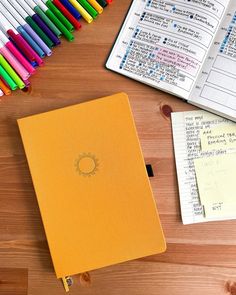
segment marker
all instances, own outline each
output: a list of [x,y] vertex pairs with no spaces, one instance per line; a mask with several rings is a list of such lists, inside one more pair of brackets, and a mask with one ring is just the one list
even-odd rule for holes
[[89,2],[91,6],[100,14],[103,12],[103,9],[101,5],[95,0],[87,0],[88,4]]
[[[43,10],[46,15],[55,25],[66,38],[70,41],[74,40],[74,36],[71,33],[64,25],[54,14],[50,9],[51,8],[48,8],[43,1],[39,0],[34,0],[35,3]],[[55,7],[57,11],[57,9],[49,0],[49,3],[51,3],[51,6]]]
[[110,4],[112,3],[112,0],[106,0],[107,3]]
[[7,9],[18,22],[31,37],[38,45],[48,57],[49,56],[53,53],[52,52],[48,46],[45,43],[36,33],[29,25],[25,20],[28,16],[27,14],[16,1],[8,0],[0,0],[0,1]]
[[23,81],[25,85],[25,87],[29,87],[30,86],[30,82],[27,78],[27,80],[23,80]]
[[1,12],[9,22],[28,43],[31,46],[32,50],[32,55],[34,51],[34,54],[36,62],[40,65],[43,63],[41,58],[39,57],[44,57],[45,55],[45,54],[42,50],[37,44],[17,21],[9,12],[3,5],[4,4],[0,3],[0,10]]
[[92,16],[82,7],[80,3],[79,3],[75,0],[69,0],[69,1],[79,12],[85,20],[89,23],[91,23],[93,20]]
[[94,19],[98,16],[98,12],[85,0],[78,0],[78,1],[81,5]]
[[69,10],[66,9],[59,0],[53,0],[53,3],[62,13],[73,25],[77,30],[81,28],[81,24],[80,23],[69,11]]
[[78,20],[81,18],[81,14],[78,11],[69,1],[70,0],[59,0],[60,4],[61,2],[63,6]]
[[45,9],[47,9],[47,7],[42,10],[42,6],[37,5],[33,0],[25,0],[25,1],[40,17],[50,29],[58,38],[61,37],[62,33],[61,32],[48,17],[45,13]]
[[9,84],[10,89],[12,90],[16,90],[18,88],[16,84],[10,76],[0,64],[0,77],[5,81],[8,86]]
[[18,11],[25,20],[27,23],[45,43],[49,48],[51,48],[55,45],[54,44],[52,41],[34,20],[35,18],[39,19],[40,22],[43,22],[42,21],[35,13],[23,0],[22,4],[21,1],[15,0],[9,0],[11,3]]
[[15,46],[4,34],[0,29],[0,39],[2,42],[15,57],[30,74],[34,74],[35,73],[35,69],[34,68],[26,59]]
[[0,29],[0,39],[2,42],[9,50],[22,65],[31,75],[35,73],[35,69],[34,68],[26,59],[15,46],[4,34]]
[[[14,42],[17,46],[22,52],[30,62],[36,62],[36,58],[34,53],[35,53],[32,49],[28,44],[10,23],[0,11],[0,25],[2,28],[7,34]],[[41,62],[42,64],[42,60],[40,58]]]
[[4,96],[4,94],[2,90],[0,88],[0,97]]
[[32,65],[37,65],[37,61],[39,64],[40,65],[42,65],[42,60],[33,50],[25,40],[16,30],[8,21],[3,15],[0,11],[0,26],[4,31],[10,38],[19,49],[25,56]]
[[[51,0],[42,0],[52,12],[62,24],[66,27],[69,32],[73,32],[74,30],[74,26],[72,24],[61,12],[53,3]],[[61,29],[62,33],[64,32]],[[60,27],[59,28],[60,30]]]
[[19,62],[11,52],[12,51],[9,51],[7,47],[6,48],[1,40],[0,41],[0,52],[3,56],[9,63],[14,69],[21,77],[24,81],[24,79],[28,79],[30,75],[26,70]]
[[[23,0],[17,0],[17,1],[28,14],[29,14],[30,18],[26,19],[27,22],[36,32],[40,32],[36,26],[35,27],[34,23],[35,22],[47,38],[43,37],[43,39],[41,34],[40,36],[50,48],[54,46],[54,45],[58,45],[61,43],[59,39],[57,37],[48,27],[44,22],[39,16],[39,15],[35,13],[27,3]],[[32,20],[34,21],[33,23]]]
[[21,89],[25,87],[25,84],[24,83],[12,68],[4,58],[1,54],[0,57],[0,64],[12,79],[19,88]]
[[0,77],[0,89],[2,90],[5,95],[10,95],[11,93],[10,87],[9,89],[8,86],[4,83],[2,79]]
[[104,9],[106,7],[108,3],[104,0],[97,0],[97,1]]

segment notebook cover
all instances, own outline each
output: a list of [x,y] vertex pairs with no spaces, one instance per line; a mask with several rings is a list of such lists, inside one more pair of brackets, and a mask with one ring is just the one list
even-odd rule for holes
[[123,93],[60,109],[17,120],[20,130],[46,234],[56,274],[58,278],[79,273],[122,262],[162,252],[166,249],[164,238],[141,150],[127,95]]

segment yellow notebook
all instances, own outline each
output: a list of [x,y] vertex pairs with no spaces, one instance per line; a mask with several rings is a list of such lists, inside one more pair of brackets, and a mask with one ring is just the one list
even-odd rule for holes
[[54,266],[57,278],[68,276],[157,253],[163,252],[166,247],[164,238],[141,150],[127,95],[123,93],[60,109],[20,119],[18,123],[31,173]]

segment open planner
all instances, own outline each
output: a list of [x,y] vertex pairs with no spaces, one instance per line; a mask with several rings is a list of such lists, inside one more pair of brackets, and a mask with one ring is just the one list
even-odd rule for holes
[[236,0],[207,0],[203,1],[199,0],[192,1],[180,0],[134,0],[131,6],[106,64],[107,68],[149,85],[180,97],[188,102],[236,121],[236,48],[235,44],[236,32]]

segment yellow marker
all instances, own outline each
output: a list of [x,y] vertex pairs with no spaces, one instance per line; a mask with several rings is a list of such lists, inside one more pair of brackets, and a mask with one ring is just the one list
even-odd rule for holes
[[62,277],[62,281],[66,292],[69,292],[69,287],[67,281],[65,277]]
[[75,0],[69,0],[69,1],[78,11],[85,20],[89,23],[91,23],[93,20],[92,16]]
[[87,1],[100,15],[103,11],[103,9],[96,0],[87,0]]

